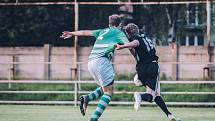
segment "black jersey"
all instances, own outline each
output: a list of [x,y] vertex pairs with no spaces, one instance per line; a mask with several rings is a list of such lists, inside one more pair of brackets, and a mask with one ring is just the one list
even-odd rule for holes
[[139,46],[137,47],[135,47],[136,59],[138,63],[149,63],[153,61],[158,61],[158,55],[157,57],[155,47],[151,39],[147,38],[144,34],[139,35],[141,34],[135,34],[137,35],[133,35],[130,39],[132,40],[130,41],[137,40],[139,41]]

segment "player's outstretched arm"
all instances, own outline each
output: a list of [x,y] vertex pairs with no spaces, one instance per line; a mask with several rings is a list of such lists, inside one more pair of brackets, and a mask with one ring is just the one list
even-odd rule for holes
[[126,43],[123,45],[117,45],[119,44],[115,45],[115,49],[120,50],[126,48],[133,48],[139,46],[139,41],[138,40],[134,40],[131,42]]
[[62,32],[62,35],[59,37],[65,39],[69,38],[73,36],[93,36],[92,31],[90,30],[82,30],[78,31],[72,31],[74,32],[66,31]]

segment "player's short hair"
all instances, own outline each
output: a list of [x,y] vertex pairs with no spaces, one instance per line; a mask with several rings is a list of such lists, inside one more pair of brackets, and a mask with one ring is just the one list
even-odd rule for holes
[[111,15],[109,17],[109,24],[110,26],[114,26],[118,27],[121,22],[121,19],[119,15],[115,14]]
[[125,27],[125,32],[126,30],[127,34],[131,35],[139,33],[139,28],[136,24],[132,23],[130,23]]

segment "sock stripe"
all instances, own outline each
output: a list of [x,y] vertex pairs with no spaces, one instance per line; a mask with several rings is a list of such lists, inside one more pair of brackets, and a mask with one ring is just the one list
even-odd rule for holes
[[94,119],[98,119],[101,115],[103,113],[101,113],[97,111],[96,110],[92,116],[91,115],[91,120],[93,118]]
[[102,100],[107,103],[111,100],[108,99],[103,97],[102,97],[101,101]]
[[96,110],[93,117],[97,118],[97,119],[103,114],[97,111]]
[[97,92],[100,97],[103,93],[102,89],[100,87],[97,91]]
[[109,95],[104,94],[101,98],[103,101],[108,102],[112,99],[111,98]]
[[92,120],[92,118],[99,119],[100,115],[101,116],[105,109],[108,105],[111,99],[111,96],[107,94],[103,94],[103,95],[100,100],[97,106],[96,110],[91,117]]
[[95,94],[95,97],[99,97],[99,95],[97,91],[93,94]]
[[100,97],[103,93],[101,89],[101,87],[98,88],[92,92],[88,94],[86,99],[88,100],[86,101],[90,101],[95,100]]
[[109,103],[102,100],[100,100],[99,103],[104,106],[106,107],[108,104]]
[[103,113],[104,109],[102,109],[99,107],[97,107],[96,111],[101,112],[99,113]]
[[109,94],[107,94],[102,95],[106,98],[108,98],[110,101],[111,97]]
[[96,92],[92,93],[92,100],[96,99],[96,97],[95,93]]
[[89,100],[92,100],[93,98],[92,94],[87,95],[89,96]]
[[98,119],[100,117],[98,115],[94,114],[91,116],[91,119]]
[[96,114],[99,118],[100,117],[102,113],[101,113],[97,111],[95,111],[95,116]]
[[105,108],[105,106],[99,103],[98,106],[100,108],[104,110]]

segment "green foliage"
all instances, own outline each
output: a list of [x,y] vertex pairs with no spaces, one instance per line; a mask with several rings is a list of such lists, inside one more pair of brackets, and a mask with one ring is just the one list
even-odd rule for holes
[[[47,43],[51,44],[54,46],[73,46],[73,38],[66,41],[59,39],[61,32],[67,30],[71,31],[74,30],[74,5],[52,5],[42,6],[1,6],[0,11],[0,34],[1,32],[0,46],[42,46]],[[134,13],[132,14],[133,18],[133,22],[139,25],[141,29],[144,29],[146,34],[150,37],[156,40],[158,45],[166,45],[169,43],[167,41],[169,26],[168,20],[166,12],[166,8],[169,10],[172,21],[176,21],[176,28],[175,26],[177,36],[183,36],[184,32],[183,30],[186,23],[186,5],[133,5]],[[120,5],[85,5],[81,4],[83,5],[79,5],[79,29],[88,29],[92,30],[97,29],[108,27],[108,16],[115,13],[119,14],[119,10]],[[79,46],[88,46],[93,45],[95,40],[93,37],[89,38],[84,37],[80,37],[78,42]],[[18,0],[20,2],[60,2],[57,0]],[[200,15],[201,20],[205,21],[205,13],[204,4],[199,4],[200,8]],[[97,1],[106,2],[117,1],[115,0],[78,0],[78,2],[92,2]],[[6,3],[10,2],[14,3],[16,0],[2,0],[0,1]],[[65,2],[71,2],[71,0],[59,0]]]
[[72,44],[71,41],[63,41],[59,39],[61,32],[65,30],[69,30],[73,28],[72,24],[71,24],[73,13],[71,10],[73,7],[68,5],[64,5],[58,6],[59,5],[54,5],[52,6],[1,6],[0,11],[0,29],[1,37],[0,42],[1,42],[0,46],[42,46],[46,43],[52,44],[56,46],[58,46],[63,45],[63,44],[68,46]]
[[169,77],[166,77],[168,76],[164,73],[163,72],[160,76],[160,80],[171,80],[173,78]]
[[[204,84],[205,85],[193,84],[181,84],[183,85],[179,84],[181,85],[163,85],[162,87],[162,91],[160,92],[177,92],[175,91],[182,92],[201,92],[199,91],[206,92],[215,92],[214,85]],[[211,102],[215,101],[214,98],[215,100],[215,95],[163,95],[164,99],[168,101],[174,101],[178,102],[182,101],[187,102],[185,101],[198,102]]]
[[[74,90],[72,83],[71,85],[63,84],[59,85],[53,84],[12,84],[10,89],[8,88],[8,84],[1,84],[0,86],[0,90],[3,91],[3,90],[14,91],[70,91]],[[37,101],[46,100],[72,100],[74,99],[73,94],[1,94],[0,97],[1,100],[33,100]]]
[[135,74],[117,74],[115,78],[115,80],[133,80],[133,78]]
[[[70,84],[69,85],[65,84],[16,84],[12,84],[11,88],[9,90],[8,88],[8,84],[2,84],[0,85],[0,89],[1,91],[5,90],[12,91],[18,90],[16,91],[37,91],[35,90],[42,91],[73,91],[74,89],[74,85]],[[71,94],[1,94],[0,96],[0,100],[41,100],[39,101],[46,100],[66,100],[73,100],[75,95]],[[161,85],[161,92],[201,92],[199,91],[206,92],[215,92],[215,90],[214,85],[204,84],[205,85],[191,84],[174,85],[172,84],[167,85],[165,84],[166,85]],[[184,102],[188,101],[199,102],[214,102],[215,96],[215,95],[163,95],[165,101],[171,101],[178,102],[182,101]],[[114,89],[116,91],[125,92],[133,92],[137,91],[139,92],[143,92],[145,91],[145,87],[137,87],[133,84],[129,85],[125,84],[115,84]],[[112,100],[115,101],[133,101],[133,95],[131,94],[114,94]],[[81,84],[81,90],[84,91],[92,91],[98,87],[98,85],[94,84]]]

